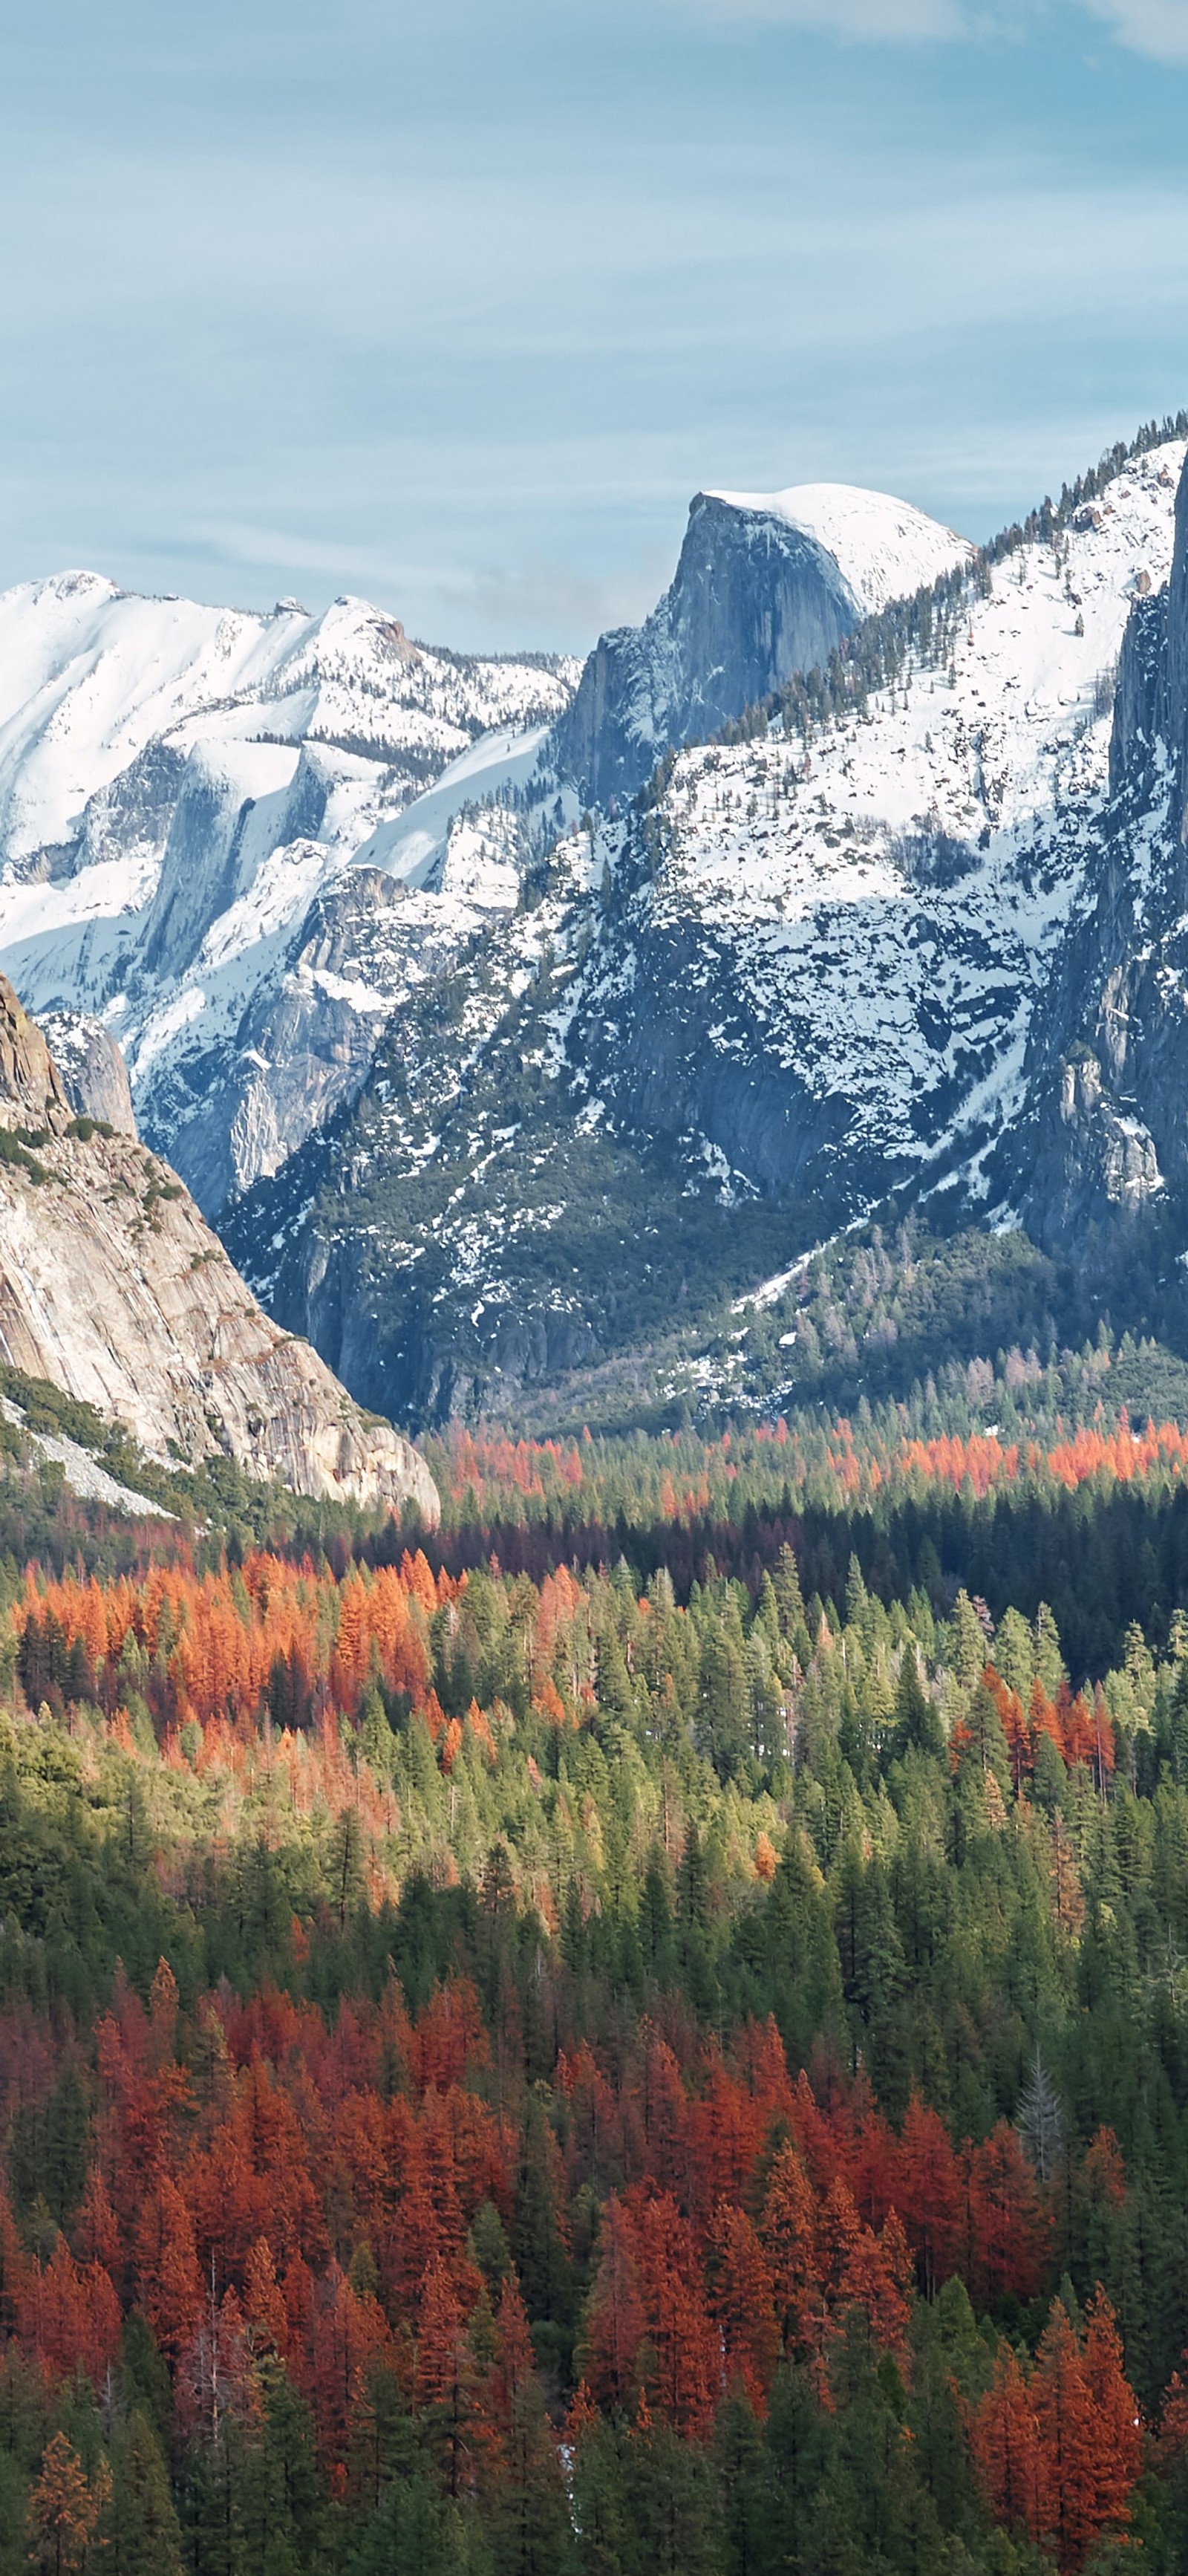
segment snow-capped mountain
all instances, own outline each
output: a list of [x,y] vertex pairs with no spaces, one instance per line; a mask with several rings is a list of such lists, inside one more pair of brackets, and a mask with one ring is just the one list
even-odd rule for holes
[[[286,752],[313,743],[382,765],[378,775],[329,762],[323,775],[338,787],[340,803],[372,817],[396,808],[493,726],[527,727],[556,713],[570,694],[561,668],[435,653],[409,642],[400,624],[360,599],[342,598],[316,619],[290,600],[267,616],[127,593],[93,572],[71,572],[0,596],[0,850],[6,863],[23,862],[27,874],[67,875],[106,856],[127,856],[127,808],[139,798],[150,847],[170,780],[195,746],[269,745]],[[295,773],[291,758],[258,775],[265,793]],[[147,780],[134,764],[159,744],[173,757],[151,761]]]
[[[559,841],[536,910],[493,927],[455,1026],[426,997],[414,1031],[389,1033],[355,1113],[326,1148],[312,1147],[232,1217],[231,1241],[285,1321],[309,1331],[354,1385],[415,1412],[500,1403],[536,1380],[592,1388],[628,1342],[654,1395],[646,1351],[668,1353],[683,1301],[763,1273],[896,1192],[1006,1218],[1035,1187],[1039,1085],[1059,1063],[1083,988],[1070,959],[1115,844],[1119,731],[1171,778],[1142,690],[1183,707],[1188,691],[1163,666],[1184,648],[1166,601],[1185,440],[1148,440],[906,608],[891,601],[813,684],[792,683],[735,737],[681,751],[633,809]],[[1116,727],[1115,668],[1127,638]]]
[[1095,504],[980,568],[952,612],[949,649],[906,647],[903,667],[854,716],[834,719],[807,739],[789,712],[757,739],[685,751],[675,761],[642,858],[638,825],[624,826],[611,865],[625,870],[624,919],[587,960],[567,1043],[607,1115],[671,1134],[685,1151],[705,1150],[738,1185],[771,1193],[807,1184],[846,1215],[910,1176],[919,1181],[971,1155],[1019,1112],[1031,1019],[1078,896],[1108,794],[1114,672],[1132,603],[1166,582],[1172,559],[1174,494],[1186,451],[1177,441],[1135,459]]
[[1123,646],[1111,743],[1109,807],[1092,845],[1082,904],[1070,922],[1053,977],[1047,1012],[1036,1021],[1029,1050],[1026,1117],[1001,1175],[1037,1241],[1057,1248],[1115,1226],[1154,1201],[1182,1209],[1188,1199],[1188,468],[1177,499],[1174,560],[1168,585],[1143,591],[1132,613]]
[[972,559],[972,545],[906,502],[884,493],[844,484],[822,483],[795,486],[767,495],[721,491],[704,496],[739,513],[777,520],[813,540],[833,558],[861,617],[932,586],[947,571]]
[[[30,1001],[95,1012],[128,1043],[141,1129],[190,1180],[273,1315],[310,1338],[361,1399],[415,1419],[501,1403],[535,1383],[647,1405],[696,1385],[708,1316],[887,1198],[1029,1225],[1049,1244],[1188,1177],[1179,944],[1188,900],[1180,835],[1188,773],[1188,529],[1175,530],[1188,421],[1150,432],[981,552],[901,504],[836,486],[697,498],[672,589],[645,627],[602,642],[582,673],[552,667],[464,664],[422,652],[362,608],[286,636],[292,609],[236,638],[235,681],[215,703],[208,670],[214,612],[195,610],[180,712],[156,662],[127,679],[118,722],[72,702],[59,649],[64,735],[89,747],[88,796],[52,807],[30,692],[9,788],[14,841],[0,888],[0,955]],[[604,765],[598,804],[573,744]]]
[[673,583],[643,626],[606,632],[587,661],[574,704],[557,726],[549,750],[560,777],[575,785],[584,803],[605,805],[634,795],[670,746],[706,739],[797,672],[825,664],[831,651],[870,613],[930,585],[973,555],[969,544],[903,501],[849,486],[818,483],[767,495],[712,492],[696,495]]
[[[477,660],[412,645],[398,623],[361,601],[341,600],[316,620],[290,601],[265,617],[125,594],[94,574],[68,574],[0,598],[0,955],[30,1008],[98,1012],[127,1053],[143,1133],[176,1161],[207,1211],[283,1157],[362,1078],[376,1037],[375,996],[343,972],[342,924],[367,898],[339,881],[357,852],[373,843],[387,872],[407,875],[440,841],[455,807],[534,757],[545,724],[569,701],[577,670],[566,664]],[[411,849],[400,821],[426,790],[435,792],[435,831]],[[481,907],[456,907],[455,935],[476,927]],[[339,939],[323,957],[326,915],[339,918]],[[411,918],[398,945],[415,949],[420,926]]]
[[[287,601],[266,617],[126,594],[93,574],[68,574],[0,599],[0,955],[30,1008],[99,1014],[126,1052],[142,1133],[175,1163],[209,1215],[282,1162],[358,1090],[387,1019],[405,1009],[411,983],[442,974],[482,938],[492,915],[516,904],[532,848],[579,808],[545,729],[570,707],[576,665],[472,660],[412,645],[397,622],[359,601],[341,600],[317,620]],[[899,587],[912,587],[969,550],[907,506],[842,487],[807,487],[762,501],[716,497],[696,502],[676,579],[663,607],[671,685],[710,722],[813,658]],[[473,810],[505,799],[494,864],[475,865]],[[649,769],[677,717],[653,705],[646,759]],[[510,819],[517,803],[530,809],[526,833]]]

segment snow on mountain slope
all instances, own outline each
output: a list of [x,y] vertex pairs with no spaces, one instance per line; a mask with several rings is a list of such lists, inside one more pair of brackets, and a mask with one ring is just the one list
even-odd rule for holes
[[863,612],[868,613],[884,608],[890,600],[932,585],[944,573],[973,557],[971,544],[906,502],[884,494],[845,484],[822,483],[794,486],[768,496],[724,491],[708,494],[733,509],[780,520],[810,536],[831,555]]
[[674,580],[644,625],[603,634],[585,666],[574,702],[555,725],[547,757],[559,780],[577,789],[582,802],[607,804],[635,793],[670,746],[706,739],[797,672],[820,666],[872,607],[915,592],[971,557],[969,544],[901,502],[845,486],[808,486],[771,496],[701,493],[694,498]]
[[[1106,801],[1114,668],[1132,600],[1165,580],[1171,560],[1174,492],[1185,449],[1177,443],[1137,459],[1056,543],[1025,545],[972,586],[948,670],[922,665],[857,718],[832,724],[809,745],[777,723],[761,740],[689,750],[679,757],[651,832],[664,857],[639,871],[622,921],[600,938],[567,1009],[566,1053],[577,1079],[613,1118],[675,1135],[694,1164],[707,1155],[733,1189],[813,1188],[850,1213],[908,1175],[923,1175],[981,1147],[1018,1109],[1030,1019],[1081,884],[1084,857]],[[622,830],[611,858],[632,879],[631,832]]]
[[[1077,1251],[1089,1235],[1101,1246],[1127,1246],[1127,1270],[1135,1268],[1133,1231],[1183,1242],[1188,1206],[1188,470],[1177,495],[1175,551],[1169,582],[1140,597],[1129,621],[1120,662],[1110,750],[1110,804],[1087,877],[1084,897],[1057,958],[1046,1010],[1037,1018],[1028,1051],[1026,1107],[997,1179],[1030,1232],[1046,1250]],[[1144,1218],[1158,1201],[1153,1227]]]
[[[1002,1194],[995,1142],[1018,1135],[1028,1050],[1064,939],[1103,846],[1114,666],[1133,601],[1156,597],[1168,571],[1183,440],[1132,457],[1079,508],[1045,513],[990,560],[875,495],[785,493],[788,512],[698,495],[672,589],[645,628],[602,639],[571,709],[537,749],[536,729],[573,683],[565,671],[471,665],[421,653],[369,610],[306,623],[243,688],[183,710],[165,733],[120,736],[127,765],[100,780],[60,840],[23,848],[0,880],[0,954],[31,1003],[99,1013],[127,1047],[142,1131],[225,1222],[251,1275],[373,1401],[446,1405],[464,1373],[475,1403],[519,1370],[546,1380],[672,1304],[688,1208],[730,1203],[739,1244],[768,1229],[765,1271],[900,1186]],[[620,779],[589,826],[575,828],[584,773],[558,756],[569,727]],[[623,777],[675,740],[688,742],[628,813],[617,807]],[[724,723],[783,672],[778,713]],[[918,541],[941,564],[940,588],[917,599]],[[861,621],[857,579],[890,606]],[[616,1304],[605,1284],[631,1267],[636,1286]],[[316,1202],[328,1182],[338,1192],[325,1235]],[[824,715],[854,681],[852,712]]]
[[[356,903],[343,871],[382,868],[435,898],[404,915],[392,956],[392,1010],[421,950],[429,973],[518,897],[517,835],[472,819],[495,798],[534,799],[536,834],[577,817],[574,787],[536,770],[549,722],[567,709],[577,667],[475,661],[411,644],[398,623],[360,600],[340,599],[318,619],[284,602],[269,617],[131,595],[95,575],[77,572],[0,598],[0,956],[30,1007],[100,1013],[126,1053],[144,1135],[173,1158],[209,1213],[276,1163],[362,1079],[380,1022],[375,902]],[[662,637],[645,634],[648,687],[635,695],[643,769],[675,738],[710,728],[772,676],[821,658],[875,597],[961,546],[905,506],[839,490],[802,507],[843,547],[853,584],[817,536],[775,514],[758,521],[704,495],[695,503]],[[337,989],[310,980],[306,960],[325,930],[310,908],[326,897]],[[346,924],[366,924],[365,954],[349,955]],[[678,703],[693,665],[706,670],[688,704]],[[368,992],[353,1017],[345,995]]]
[[180,601],[135,599],[98,574],[80,571],[12,589],[0,597],[0,845],[7,863],[67,842],[84,805],[154,739],[165,736],[199,706],[212,709],[265,682],[308,621],[291,612],[266,620]]
[[420,1417],[529,1402],[644,1404],[674,1391],[663,1352],[697,1330],[713,1342],[715,1286],[736,1296],[903,1185],[908,1202],[948,1186],[951,1206],[1000,1210],[1026,1165],[1023,1134],[1029,1043],[1050,1012],[1068,926],[1096,890],[1111,829],[1110,762],[1114,668],[1135,600],[1158,605],[1171,553],[1183,438],[1108,463],[1090,482],[1093,500],[1045,511],[932,597],[850,632],[836,668],[788,687],[741,739],[704,740],[678,754],[629,814],[598,813],[532,864],[530,903],[499,916],[447,986],[413,985],[349,1116],[230,1213],[236,1255],[286,1323],[307,1331],[360,1395]]
[[[503,795],[510,788],[523,788],[532,780],[549,731],[544,725],[528,731],[494,730],[452,762],[436,783],[396,816],[380,825],[356,851],[358,862],[381,867],[410,882],[421,882],[447,849],[452,822],[464,806],[487,802]],[[570,798],[570,819],[576,819],[576,806]]]
[[[487,784],[531,769],[545,722],[568,702],[577,666],[478,660],[412,645],[397,622],[359,600],[340,600],[317,619],[288,602],[266,617],[126,594],[94,574],[68,574],[0,598],[0,954],[30,1008],[98,1011],[126,1051],[145,1134],[181,1162],[208,1211],[255,1174],[264,1137],[278,1153],[303,1132],[296,1081],[258,1043],[270,1010],[285,1025],[285,978],[304,950],[311,904],[372,841],[376,854],[446,771],[459,780],[409,831],[423,859],[445,859],[453,814]],[[362,1076],[376,1032],[373,1012],[344,1039],[342,997],[324,998],[331,1023],[311,1048],[320,1068],[309,1111],[321,1115]],[[442,926],[465,936],[483,912],[465,901]],[[282,1079],[286,1109],[265,1110],[260,1083]],[[215,1139],[208,1102],[217,1093],[228,1132]],[[408,866],[406,832],[395,862]]]
[[560,710],[570,693],[563,678],[547,668],[433,653],[410,643],[399,624],[362,600],[342,598],[317,619],[290,603],[264,615],[129,594],[94,572],[71,572],[0,595],[0,855],[7,864],[73,842],[83,808],[153,742],[167,742],[184,754],[196,742],[227,738],[322,742],[398,763],[417,786],[493,726],[525,725]]

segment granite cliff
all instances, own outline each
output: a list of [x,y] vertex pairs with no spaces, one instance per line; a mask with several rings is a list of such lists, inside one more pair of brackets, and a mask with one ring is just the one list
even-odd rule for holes
[[312,1349],[270,1323],[174,1174],[130,1134],[73,1112],[65,1083],[44,1038],[5,979],[0,977],[0,1360],[34,1377],[43,1378],[119,1420],[148,1454],[170,1465],[228,1454],[253,1478],[278,1481],[308,1496],[415,1505],[430,1522],[439,1511],[434,1485],[419,1455],[388,1423],[367,1418]]
[[222,1219],[229,1245],[273,1312],[312,1338],[360,1395],[412,1419],[540,1406],[558,1389],[580,1422],[612,1383],[616,1408],[727,1387],[747,1329],[729,1302],[888,1201],[1010,1229],[1022,1217],[1041,1244],[1077,1254],[1097,1212],[1140,1210],[1188,1157],[1188,977],[1175,966],[1188,908],[1181,816],[1178,660],[1187,503],[1175,511],[1188,422],[1148,434],[927,591],[869,616],[823,674],[785,684],[748,723],[667,759],[632,807],[560,836],[517,911],[495,921],[449,988],[424,982],[386,1033],[356,1104]]
[[1011,1151],[1023,1178],[1016,1199],[1032,1236],[1048,1249],[1070,1249],[1089,1229],[1112,1234],[1155,1205],[1188,1208],[1188,465],[1176,494],[1172,563],[1165,586],[1140,585],[1123,636],[1110,742],[1109,801],[1090,853],[1083,898],[1055,962],[1047,1008],[1035,1025],[1030,1049],[1027,1109]]
[[669,748],[707,739],[796,673],[824,666],[835,648],[872,611],[930,584],[971,555],[968,544],[903,501],[841,485],[812,485],[770,495],[700,493],[694,498],[673,582],[643,626],[603,633],[586,663],[574,701],[554,726],[547,755],[589,806],[629,799]]

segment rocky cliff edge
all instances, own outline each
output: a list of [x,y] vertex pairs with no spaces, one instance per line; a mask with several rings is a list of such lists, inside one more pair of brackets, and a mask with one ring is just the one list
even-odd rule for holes
[[0,1359],[118,1417],[145,1451],[168,1465],[230,1455],[247,1474],[316,1498],[352,1499],[364,1504],[415,1504],[430,1524],[438,1519],[437,1491],[418,1452],[386,1423],[366,1416],[307,1344],[282,1333],[267,1319],[174,1173],[133,1138],[73,1114],[65,1085],[43,1036],[0,976]]

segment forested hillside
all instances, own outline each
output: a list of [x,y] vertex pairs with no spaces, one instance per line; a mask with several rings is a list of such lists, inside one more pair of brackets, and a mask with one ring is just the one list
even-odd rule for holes
[[203,1494],[201,1522],[113,1522],[7,1444],[0,1516],[0,2575],[464,2576],[1042,2576],[1043,2569],[1180,2571],[1188,2552],[1188,1864],[1188,1440],[1086,1405],[1080,1422],[1044,1410],[1072,1387],[1015,1384],[1017,1418],[986,1425],[981,1382],[932,1393],[933,1415],[780,1424],[768,1435],[530,1444],[457,1432],[434,1453],[443,1527],[269,1510],[267,1496]]

